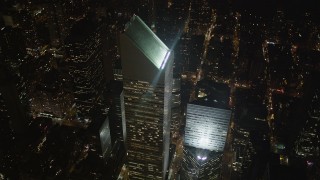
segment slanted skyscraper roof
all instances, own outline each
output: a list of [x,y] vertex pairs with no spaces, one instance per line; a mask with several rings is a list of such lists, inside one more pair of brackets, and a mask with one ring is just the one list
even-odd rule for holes
[[134,15],[131,20],[126,26],[125,30],[124,35],[128,37],[135,45],[147,58],[149,60],[159,69],[163,67],[168,59],[170,54],[170,50],[169,49],[154,33],[138,16]]

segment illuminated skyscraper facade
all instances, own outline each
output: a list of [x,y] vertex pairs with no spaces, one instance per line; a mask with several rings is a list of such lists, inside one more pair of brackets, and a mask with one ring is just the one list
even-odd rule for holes
[[125,30],[120,37],[120,51],[122,63],[124,90],[124,105],[127,134],[128,161],[129,173],[130,179],[164,179],[168,168],[169,162],[170,125],[171,109],[172,75],[173,52],[169,50],[166,46],[138,16],[133,16],[131,20],[126,26]]
[[198,148],[219,151],[223,151],[227,135],[228,127],[231,115],[231,110],[205,106],[200,105],[196,104],[187,104],[187,118],[186,122],[185,143],[186,145]]
[[212,180],[221,178],[220,175],[222,164],[222,157],[226,140],[231,115],[231,111],[228,107],[227,100],[229,96],[219,96],[216,91],[216,97],[207,97],[203,99],[199,99],[191,103],[187,104],[187,110],[185,134],[184,147],[184,158],[182,163],[181,178],[186,179]]

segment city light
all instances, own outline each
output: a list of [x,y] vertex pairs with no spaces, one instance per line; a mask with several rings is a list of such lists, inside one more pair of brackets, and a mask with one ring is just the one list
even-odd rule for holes
[[171,51],[167,51],[167,52],[162,63],[161,68],[162,69],[164,69],[165,66],[167,61],[168,60],[171,53]]
[[71,179],[240,179],[319,179],[320,107],[320,20],[320,7],[317,0],[307,1],[300,0],[290,1],[243,1],[231,0],[222,2],[209,0],[143,0],[97,1],[93,0],[77,1],[54,1],[19,0],[10,2],[1,3],[0,42],[0,134],[1,139],[0,156],[1,167],[0,179]]
[[197,158],[198,160],[202,160],[203,161],[207,159],[208,158],[204,156],[202,157],[198,155]]

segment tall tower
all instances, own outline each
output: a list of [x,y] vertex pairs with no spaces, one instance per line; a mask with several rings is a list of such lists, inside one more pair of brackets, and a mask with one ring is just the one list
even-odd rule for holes
[[123,106],[123,83],[119,81],[112,81],[114,80],[110,81],[110,87],[111,91],[110,95],[112,96],[112,103],[108,114],[110,121],[111,137],[112,144],[114,144],[117,139],[122,142],[125,143],[126,138],[126,134],[125,119],[121,117],[125,116],[124,115],[123,108],[120,107]]
[[[25,42],[21,29],[9,27],[5,27],[0,29],[0,85],[0,124],[1,128],[0,129],[8,125],[12,130],[19,133],[24,131],[27,124],[27,116],[29,108],[28,89],[28,82],[27,75],[24,70],[27,66],[28,61],[27,61]],[[8,129],[4,129],[3,133]]]
[[[226,139],[227,135],[228,127],[231,115],[231,110],[207,105],[210,103],[203,105],[204,103],[200,101],[195,101],[192,103],[187,104],[187,116],[185,134],[185,145],[186,145],[198,148],[219,151],[223,151],[224,149]],[[203,101],[206,103],[208,101]]]
[[131,179],[164,179],[168,168],[169,156],[170,130],[171,104],[173,53],[166,46],[138,16],[133,16],[131,20],[126,26],[125,30],[120,37],[120,51],[122,63],[124,90],[124,101],[127,135],[128,159],[129,175]]
[[105,24],[102,22],[96,22],[85,18],[78,21],[73,27],[70,34],[65,40],[66,58],[68,69],[72,79],[72,83],[75,102],[75,105],[77,109],[77,114],[78,120],[83,123],[89,123],[97,113],[93,113],[97,108],[103,112],[104,107],[103,104],[103,93],[105,89],[105,79],[103,69],[103,46],[102,37],[105,32]]
[[228,102],[229,94],[224,92],[230,92],[230,88],[223,86],[221,87],[217,86],[214,94],[197,100],[187,104],[186,126],[185,130],[184,149],[184,157],[181,169],[181,179],[197,179],[201,180],[216,179],[221,179],[220,172],[221,174],[222,158],[231,116],[231,111],[228,106]]

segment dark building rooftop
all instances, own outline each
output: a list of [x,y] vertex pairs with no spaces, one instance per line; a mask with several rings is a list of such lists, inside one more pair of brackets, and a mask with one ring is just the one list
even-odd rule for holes
[[86,18],[80,20],[75,24],[74,24],[71,30],[70,34],[65,40],[65,44],[79,43],[84,41],[91,35],[92,35],[95,30],[98,24],[88,19],[84,19]]
[[[295,162],[294,165],[284,166],[286,165],[280,165],[280,158],[279,154],[271,154],[270,158],[269,169],[269,179],[307,179],[306,172],[306,170],[301,163]],[[295,161],[295,159],[292,160]]]
[[194,104],[212,107],[218,108],[229,109],[229,105],[230,89],[227,84],[217,83],[211,81],[203,80],[198,82],[197,87],[199,89],[204,89],[204,90],[208,96],[201,98],[198,99],[192,102],[192,104]]
[[264,102],[258,99],[262,97],[260,97],[252,92],[252,90],[246,90],[240,89],[235,92],[236,102],[235,121],[239,126],[243,128],[250,129],[258,128],[262,130],[268,130],[268,125],[266,121],[267,113],[267,108],[265,104],[262,103]]

